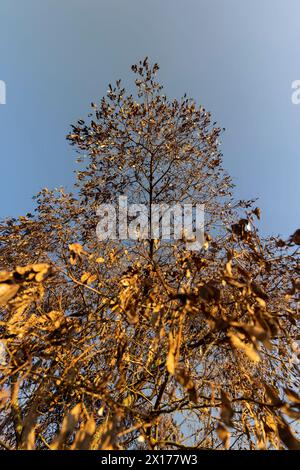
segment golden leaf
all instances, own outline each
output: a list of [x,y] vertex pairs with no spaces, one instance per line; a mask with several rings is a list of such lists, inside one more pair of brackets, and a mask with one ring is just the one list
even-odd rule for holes
[[94,275],[90,275],[87,281],[87,284],[92,284],[97,279],[97,275],[95,273]]
[[81,244],[77,243],[74,243],[69,245],[69,250],[75,253],[75,254],[80,256],[80,255],[84,253],[84,250]]
[[227,449],[230,447],[230,433],[225,426],[224,426],[220,423],[219,423],[216,430],[218,436],[222,441],[226,450]]
[[291,402],[295,403],[300,404],[300,399],[299,395],[298,395],[292,390],[288,388],[285,388],[284,390],[287,396],[287,397]]
[[77,405],[73,407],[71,411],[67,414],[63,420],[62,426],[61,430],[57,435],[50,446],[52,450],[58,450],[66,440],[69,435],[73,432],[78,422],[80,415],[82,409],[81,404],[77,404]]
[[74,441],[71,447],[71,450],[88,450],[90,447],[91,442],[96,430],[96,424],[93,418],[91,416],[87,421],[82,427],[79,431],[77,431]]
[[176,342],[171,332],[169,334],[169,349],[167,357],[166,364],[167,369],[171,375],[174,375],[175,374],[176,362],[175,358],[176,350]]
[[0,283],[0,305],[4,305],[10,300],[13,298],[14,298],[18,291],[20,286],[15,284],[2,283],[1,285]]
[[83,283],[84,283],[88,280],[91,275],[91,273],[87,272],[85,272],[81,277],[80,281]]
[[279,394],[276,388],[265,383],[264,384],[265,389],[268,397],[271,401],[272,405],[279,406],[283,405],[282,404],[282,402],[279,396]]
[[300,450],[300,441],[295,437],[287,424],[283,419],[279,419],[278,426],[278,432],[280,440],[282,441],[289,450]]
[[265,418],[263,421],[266,434],[267,433],[273,432],[277,432],[277,426],[275,418],[271,412],[272,411],[266,410]]
[[0,282],[3,282],[9,280],[13,277],[13,273],[11,273],[7,271],[0,271]]
[[70,259],[70,263],[75,266],[77,259],[81,257],[81,255],[85,254],[84,250],[81,244],[77,243],[74,243],[69,245],[69,249],[71,253]]
[[188,392],[189,398],[189,399],[195,403],[197,403],[197,394],[195,385],[193,381],[190,377],[186,370],[183,368],[177,368],[175,372],[175,378],[179,384],[183,386],[186,390]]
[[250,359],[255,362],[259,362],[260,361],[260,357],[258,353],[254,347],[253,344],[249,343],[244,343],[236,334],[232,332],[227,333],[230,339],[231,344],[236,348],[242,350],[248,357]]
[[229,277],[233,277],[232,268],[232,262],[231,260],[227,262],[225,266],[225,274]]
[[234,414],[233,407],[232,409],[231,403],[227,394],[222,390],[221,391],[221,418],[224,423],[228,426],[232,426],[232,418]]

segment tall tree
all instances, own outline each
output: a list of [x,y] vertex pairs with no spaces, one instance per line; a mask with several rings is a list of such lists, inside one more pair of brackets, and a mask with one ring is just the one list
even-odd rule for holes
[[[5,350],[0,368],[1,391],[0,446],[21,449],[79,449],[146,448],[150,449],[205,448],[300,448],[290,421],[299,419],[299,383],[298,334],[299,262],[296,239],[285,242],[277,238],[261,239],[254,224],[261,212],[248,201],[233,202],[232,194],[233,184],[223,168],[219,144],[221,129],[211,122],[210,114],[187,98],[168,101],[155,77],[159,67],[146,59],[131,68],[136,75],[137,96],[127,95],[119,80],[93,110],[90,122],[78,121],[67,138],[78,148],[80,160],[88,159],[87,165],[78,172],[75,194],[44,189],[37,197],[36,214],[2,221],[0,238],[0,300],[1,308],[0,337]],[[183,242],[171,240],[164,245],[151,238],[131,241],[115,240],[99,241],[96,236],[97,210],[100,203],[114,202],[123,193],[130,203],[169,204],[190,202],[205,204],[206,218],[205,244],[197,253],[187,250]]]

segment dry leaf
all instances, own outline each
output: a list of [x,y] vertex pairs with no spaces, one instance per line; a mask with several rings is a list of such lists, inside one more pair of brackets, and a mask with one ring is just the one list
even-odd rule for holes
[[3,283],[1,284],[0,285],[0,305],[3,305],[7,304],[8,301],[15,297],[18,291],[20,286],[15,284],[11,284]]
[[227,394],[222,390],[221,391],[221,415],[220,415],[223,422],[228,426],[232,426],[232,418],[234,414],[234,411],[231,405],[231,403]]
[[195,403],[197,403],[197,394],[195,385],[193,381],[190,377],[186,370],[183,368],[177,368],[175,372],[175,379],[176,379],[178,383],[184,387],[187,392],[189,396],[189,399]]
[[176,341],[172,333],[170,331],[169,336],[169,348],[166,363],[166,367],[168,371],[171,375],[175,375],[176,361],[175,357],[176,353]]
[[219,423],[216,430],[218,436],[222,441],[225,448],[226,449],[228,449],[230,446],[230,433],[225,426],[224,426],[220,423]]
[[80,416],[81,410],[82,409],[81,404],[77,404],[65,417],[63,421],[61,430],[57,435],[50,446],[52,450],[57,450],[61,448],[63,444],[70,435],[71,435],[75,428],[78,422]]
[[281,419],[279,419],[277,427],[278,427],[278,432],[280,439],[289,450],[300,450],[300,442],[294,435],[290,429],[290,427]]
[[232,332],[228,332],[227,335],[229,336],[231,344],[236,348],[242,350],[248,357],[250,359],[255,362],[259,362],[260,361],[260,357],[258,352],[257,351],[251,343],[244,343],[238,336],[238,335]]
[[299,395],[296,394],[296,392],[288,388],[285,388],[284,390],[289,400],[294,403],[299,404],[300,404],[300,399]]
[[71,447],[71,450],[87,450],[89,449],[94,435],[96,430],[96,424],[93,418],[91,416],[84,425],[77,432],[73,443]]

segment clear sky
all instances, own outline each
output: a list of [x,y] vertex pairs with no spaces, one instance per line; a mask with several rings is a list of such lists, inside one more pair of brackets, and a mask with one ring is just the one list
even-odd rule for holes
[[213,117],[226,132],[223,136],[224,163],[237,185],[236,194],[238,198],[258,197],[263,217],[261,228],[263,232],[287,236],[300,226],[299,202],[300,144],[300,105],[291,104],[291,82],[300,78],[300,0],[0,0],[0,80],[5,81],[7,89],[7,103],[0,106],[0,217],[25,213],[33,209],[32,195],[43,187],[67,186],[71,188],[76,167],[74,151],[65,140],[70,124],[87,114],[90,102],[101,98],[105,93],[109,82],[121,77],[127,82],[131,76],[130,65],[146,55],[161,65],[160,76],[169,97],[180,97],[186,92],[213,113]]

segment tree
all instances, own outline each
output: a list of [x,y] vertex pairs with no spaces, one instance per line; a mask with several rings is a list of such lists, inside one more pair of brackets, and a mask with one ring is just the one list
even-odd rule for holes
[[[218,146],[221,129],[211,122],[209,113],[188,99],[168,101],[155,77],[158,67],[145,60],[132,68],[136,76],[137,98],[126,94],[119,81],[93,109],[90,122],[78,121],[68,138],[80,153],[79,161],[88,158],[86,167],[78,171],[75,195],[46,189],[37,195],[37,213],[2,222],[0,258],[3,269],[0,274],[1,338],[7,351],[0,370],[1,387],[0,444],[7,448],[27,449],[62,448],[107,449],[118,448],[179,449],[183,448],[216,449],[222,446],[236,448],[300,448],[291,420],[299,419],[299,369],[297,351],[299,272],[298,252],[292,241],[287,243],[275,237],[261,239],[254,221],[261,214],[251,201],[235,202],[232,196],[233,183],[222,167],[222,157]],[[98,204],[114,201],[120,194],[126,194],[130,202],[152,204],[190,201],[206,205],[205,243],[199,252],[188,251],[182,240],[161,243],[150,236],[147,240],[98,240],[96,236]]]

